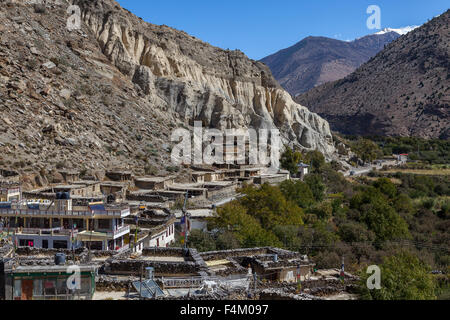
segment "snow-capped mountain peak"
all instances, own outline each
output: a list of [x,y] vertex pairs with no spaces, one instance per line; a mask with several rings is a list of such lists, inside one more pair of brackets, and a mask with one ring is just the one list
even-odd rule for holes
[[404,35],[410,32],[419,27],[420,26],[409,26],[401,28],[397,29],[391,28],[386,28],[374,34],[380,35],[385,34],[391,32],[395,32],[401,35]]

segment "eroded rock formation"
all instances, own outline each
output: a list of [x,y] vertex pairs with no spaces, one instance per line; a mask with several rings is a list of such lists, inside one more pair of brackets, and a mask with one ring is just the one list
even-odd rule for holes
[[114,0],[72,0],[82,11],[82,19],[93,32],[101,47],[103,52],[114,65],[142,89],[155,107],[178,114],[183,121],[191,123],[195,120],[202,120],[206,126],[220,129],[235,128],[280,128],[286,142],[293,142],[306,149],[318,149],[330,156],[334,151],[329,124],[320,117],[292,100],[289,94],[278,85],[267,66],[259,62],[248,59],[242,52],[218,49],[183,32],[164,26],[158,26],[146,23],[120,7]]

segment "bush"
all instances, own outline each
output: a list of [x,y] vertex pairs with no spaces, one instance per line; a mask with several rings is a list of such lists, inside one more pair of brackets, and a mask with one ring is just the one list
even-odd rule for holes
[[209,234],[204,232],[200,230],[192,230],[189,235],[188,239],[188,243],[190,247],[195,248],[200,252],[212,251],[216,251],[216,247],[214,239]]
[[435,294],[437,287],[429,266],[425,264],[414,255],[407,252],[402,252],[388,258],[385,258],[383,263],[380,267],[381,271],[381,290],[368,290],[367,285],[368,274],[362,272],[361,277],[360,288],[362,292],[362,297],[367,300],[436,300]]
[[155,166],[151,165],[147,165],[144,169],[146,175],[150,175],[155,176],[158,174],[159,170]]
[[298,165],[299,163],[302,159],[302,154],[298,152],[294,152],[291,148],[287,147],[285,151],[281,156],[280,163],[281,164],[281,168],[289,171],[291,175],[296,175],[298,172]]
[[46,6],[43,4],[34,4],[34,9],[35,13],[42,14],[46,13]]

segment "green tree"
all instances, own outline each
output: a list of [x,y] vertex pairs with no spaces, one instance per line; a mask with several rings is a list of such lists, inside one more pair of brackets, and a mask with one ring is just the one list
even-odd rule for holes
[[308,213],[314,214],[316,216],[321,220],[328,221],[332,216],[333,212],[333,208],[330,202],[323,202],[314,206],[308,210]]
[[226,231],[217,236],[216,242],[216,246],[217,250],[226,250],[237,249],[241,247],[241,244],[239,240],[234,233],[233,233],[229,231]]
[[380,242],[397,239],[403,239],[411,237],[408,230],[408,227],[405,221],[388,202],[381,192],[377,188],[369,187],[364,192],[356,194],[351,200],[351,207],[360,210],[360,220],[365,223],[369,229],[373,231],[376,235],[377,241]]
[[364,161],[364,162],[373,161],[383,155],[383,153],[380,148],[377,144],[370,140],[364,139],[360,139],[358,140],[352,144],[352,149],[360,159]]
[[299,163],[302,159],[302,154],[299,152],[294,152],[291,148],[287,147],[286,148],[282,155],[281,154],[280,162],[281,168],[287,170],[292,174],[290,175],[296,175],[298,172],[298,165]]
[[368,230],[366,224],[360,223],[353,221],[349,221],[339,226],[338,233],[341,239],[347,243],[370,242],[375,240],[375,234],[371,231]]
[[311,170],[314,172],[319,172],[319,174],[324,166],[325,166],[326,162],[324,155],[320,152],[316,150],[307,153],[305,157],[305,162],[310,163],[311,165]]
[[310,174],[305,177],[305,181],[307,185],[308,185],[312,192],[316,201],[320,202],[324,199],[326,187],[320,174]]
[[314,196],[311,190],[307,184],[301,181],[286,180],[280,184],[281,193],[282,192],[286,199],[296,203],[299,207],[303,208],[307,208],[313,204],[314,204],[315,200]]
[[299,236],[299,227],[295,226],[275,226],[273,229],[274,234],[276,235],[279,240],[283,243],[283,247],[289,250],[292,250],[301,251],[302,242]]
[[271,230],[274,225],[302,225],[304,213],[302,209],[295,203],[286,199],[281,191],[279,187],[267,184],[263,184],[260,188],[253,186],[247,186],[240,190],[240,192],[246,195],[238,201],[247,211],[250,215],[258,220],[264,229]]
[[397,194],[397,188],[394,183],[392,183],[390,179],[383,177],[385,178],[380,178],[376,181],[374,183],[374,187],[380,190],[383,194],[387,195],[390,199],[393,199]]
[[282,244],[272,232],[263,228],[258,220],[247,213],[247,209],[236,201],[227,204],[217,210],[217,217],[209,221],[208,225],[210,228],[217,228],[231,232],[235,235],[242,247],[276,246],[281,246]]
[[367,280],[370,275],[363,272],[361,275],[360,289],[362,294],[362,298],[366,300],[436,300],[436,285],[430,267],[421,261],[413,254],[406,252],[401,252],[393,256],[385,258],[383,264],[380,265],[381,273],[381,289],[368,290],[367,285]]
[[216,247],[215,242],[212,236],[200,230],[192,230],[189,235],[189,247],[195,248],[200,252],[212,251],[216,250]]

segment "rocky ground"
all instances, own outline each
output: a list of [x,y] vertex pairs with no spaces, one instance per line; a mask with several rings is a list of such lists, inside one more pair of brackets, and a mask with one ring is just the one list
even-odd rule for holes
[[0,164],[0,168],[18,171],[35,185],[42,185],[52,181],[56,169],[76,169],[86,172],[101,172],[108,168],[130,169],[140,174],[155,174],[173,171],[170,159],[170,135],[175,128],[189,127],[197,119],[207,126],[220,129],[231,128],[281,128],[285,140],[306,149],[318,149],[331,157],[335,151],[327,121],[292,101],[288,93],[281,89],[266,66],[259,62],[248,59],[242,52],[219,49],[177,30],[164,26],[157,26],[146,23],[122,8],[114,0],[70,1],[80,6],[82,13],[81,30],[70,31],[66,28],[68,0],[47,0],[45,4],[37,6],[34,1],[0,0]]
[[0,93],[0,109],[2,116],[0,122],[0,166],[27,173],[37,172],[43,181],[53,169],[75,168],[100,170],[113,167],[127,167],[144,172],[144,168],[151,165],[163,170],[169,161],[169,150],[170,128],[176,126],[177,120],[150,104],[142,95],[141,90],[120,73],[103,55],[96,40],[85,26],[77,32],[70,32],[64,27],[67,18],[63,6],[48,6],[45,12],[36,12],[33,6],[3,1],[0,12]]

